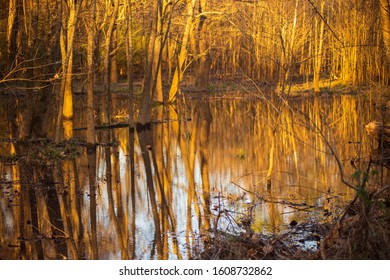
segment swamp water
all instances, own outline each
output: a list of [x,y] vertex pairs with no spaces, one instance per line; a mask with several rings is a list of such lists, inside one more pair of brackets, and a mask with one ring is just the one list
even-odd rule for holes
[[[381,117],[369,98],[361,96],[327,96],[314,98],[301,98],[288,102],[276,101],[271,103],[259,98],[228,100],[221,99],[207,100],[194,99],[180,102],[177,106],[156,108],[154,120],[162,120],[135,134],[126,127],[111,129],[112,144],[98,146],[96,150],[87,152],[85,147],[78,147],[74,159],[66,158],[67,146],[56,152],[66,160],[50,161],[51,152],[43,151],[35,153],[36,160],[24,159],[25,155],[17,155],[17,142],[6,141],[10,136],[9,106],[0,105],[1,142],[0,147],[0,259],[190,259],[202,250],[203,243],[218,230],[232,234],[276,234],[290,230],[293,224],[311,220],[318,222],[335,218],[355,193],[341,182],[339,166],[330,147],[336,151],[347,181],[353,182],[357,178],[355,166],[364,162],[373,142],[364,132],[364,125]],[[75,125],[75,129],[86,126],[83,102],[77,102]],[[114,110],[119,121],[126,113],[126,102],[118,98]],[[85,139],[84,130],[76,130],[76,138]],[[108,130],[98,130],[97,139]],[[134,143],[130,142],[129,134],[134,136]],[[379,172],[372,180],[380,180]],[[96,179],[96,185],[89,183]]]

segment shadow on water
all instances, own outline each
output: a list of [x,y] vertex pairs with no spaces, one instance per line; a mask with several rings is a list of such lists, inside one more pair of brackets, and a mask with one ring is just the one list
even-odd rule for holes
[[[364,164],[364,159],[371,149],[371,141],[364,132],[362,125],[381,116],[365,97],[338,96],[334,97],[301,99],[276,107],[262,100],[191,100],[179,102],[176,107],[170,106],[154,108],[156,123],[149,126],[123,127],[98,132],[100,144],[96,147],[75,146],[50,150],[46,142],[13,141],[17,127],[24,129],[20,119],[10,113],[5,105],[0,108],[1,139],[0,148],[0,200],[1,204],[0,227],[0,258],[7,259],[190,259],[202,251],[204,242],[219,231],[235,235],[277,234],[302,221],[313,220],[319,222],[337,217],[342,206],[352,198],[353,193],[341,183],[339,168],[326,142],[335,145],[345,173],[353,179],[355,159],[361,159],[360,164]],[[116,117],[126,119],[126,104],[115,104]],[[75,127],[85,127],[85,116],[80,112],[80,119],[75,119]],[[79,139],[85,138],[84,131],[77,131]],[[371,179],[380,181],[381,171]]]

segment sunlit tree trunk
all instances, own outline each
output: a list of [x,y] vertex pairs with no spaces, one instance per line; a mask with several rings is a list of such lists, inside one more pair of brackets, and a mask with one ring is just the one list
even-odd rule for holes
[[104,106],[104,113],[102,117],[102,124],[106,124],[111,122],[111,117],[112,104],[110,88],[111,79],[110,78],[111,65],[112,65],[111,53],[112,49],[111,50],[113,35],[116,28],[116,22],[119,9],[119,0],[116,0],[112,2],[113,7],[110,15],[110,19],[108,23],[108,28],[106,32],[105,42],[104,65],[104,101],[105,99]]
[[184,32],[180,46],[180,50],[177,55],[176,62],[176,66],[169,92],[169,96],[168,98],[169,102],[175,101],[177,93],[179,89],[179,83],[181,82],[183,75],[183,67],[185,60],[187,56],[187,50],[190,32],[193,24],[194,10],[196,0],[192,0],[187,2],[187,19],[185,28]]
[[111,47],[111,52],[112,52],[111,56],[110,75],[110,83],[118,83],[119,80],[118,75],[118,41],[117,43],[118,37],[118,30],[115,28],[112,34]]
[[269,223],[270,229],[269,229],[273,234],[277,234],[279,230],[279,228],[278,228],[280,223],[279,219],[280,215],[277,205],[276,206],[274,202],[275,200],[275,194],[274,196],[275,190],[269,189],[268,188],[267,193],[270,201],[271,201],[268,206],[270,206],[268,208],[270,224]]
[[132,26],[133,22],[132,7],[132,0],[125,0],[125,18],[126,30],[125,34],[126,50],[126,55],[127,77],[127,81],[129,100],[129,124],[132,129],[134,126],[134,95],[133,97],[134,92],[133,83],[134,79],[133,68],[133,36],[132,32],[133,32]]
[[[153,103],[153,101],[160,101],[161,96],[156,100],[156,94],[159,89],[161,80],[161,67],[163,51],[170,33],[170,29],[174,8],[177,2],[164,3],[160,0],[157,3],[155,14],[152,20],[151,31],[149,38],[147,54],[146,69],[144,79],[144,84],[138,123],[144,125],[150,123]],[[161,28],[166,20],[166,26],[163,32]],[[161,30],[160,35],[158,30]]]
[[89,193],[90,201],[89,206],[90,228],[90,232],[91,258],[95,260],[99,258],[99,254],[97,236],[97,206],[96,197],[97,193],[96,170],[96,142],[95,127],[94,88],[95,72],[94,65],[95,63],[94,58],[94,54],[96,46],[97,27],[96,26],[97,19],[96,15],[97,5],[96,0],[92,0],[89,4],[88,9],[88,16],[85,21],[87,34],[87,113],[87,149],[86,149],[88,168]]
[[[149,37],[148,46],[146,56],[146,64],[145,69],[143,90],[142,95],[141,106],[139,114],[138,123],[143,125],[149,123],[151,119],[152,105],[152,101],[154,97],[154,93],[153,91],[155,82],[153,78],[155,74],[153,70],[156,69],[153,67],[155,59],[158,59],[154,54],[157,32],[158,11],[156,11],[154,16],[152,19],[150,36]],[[158,2],[161,4],[161,1]]]
[[56,143],[60,141],[62,137],[61,133],[63,128],[63,135],[64,139],[69,139],[73,137],[73,97],[72,86],[73,64],[73,45],[78,15],[81,3],[75,0],[67,0],[68,14],[65,11],[63,2],[62,4],[61,13],[62,21],[60,38],[60,42],[62,61],[62,70],[63,74],[62,76],[58,102],[59,102],[56,126],[55,139]]
[[[388,0],[379,0],[380,6],[380,13],[381,17],[382,29],[384,42],[386,45],[387,47],[390,43],[390,1]],[[390,50],[386,48],[386,52],[390,52]]]
[[199,0],[199,24],[197,30],[197,40],[198,46],[197,48],[199,57],[199,61],[197,65],[197,69],[196,76],[195,85],[198,89],[202,90],[206,90],[208,86],[209,82],[209,76],[211,64],[211,60],[209,52],[209,46],[206,33],[207,31],[207,17],[202,13],[207,11],[207,0]]
[[133,260],[135,256],[136,236],[135,238],[136,226],[136,209],[135,202],[136,204],[135,171],[135,153],[134,149],[135,143],[134,118],[134,90],[133,83],[134,79],[133,74],[133,30],[132,26],[133,22],[132,5],[132,0],[125,0],[125,18],[126,30],[125,34],[126,52],[127,77],[127,81],[129,101],[129,105],[128,109],[129,115],[129,124],[128,135],[129,139],[128,144],[128,157],[129,155],[128,166],[129,181],[130,187],[128,188],[130,194],[131,216],[130,226],[131,238],[131,245],[129,251],[129,258]]
[[[386,60],[386,64],[385,68],[386,68],[388,72],[390,60],[390,1],[388,0],[379,0],[380,6],[381,24],[382,22],[381,26],[383,41],[385,48]],[[389,75],[387,72],[387,77],[389,77]]]
[[163,38],[162,38],[164,30],[164,19],[163,19],[165,7],[165,1],[163,1],[163,6],[158,10],[157,28],[156,26],[157,31],[154,45],[153,54],[153,58],[152,73],[154,73],[155,80],[153,84],[154,87],[153,94],[154,95],[153,100],[157,102],[163,102],[163,92],[162,83],[161,54],[163,47],[164,49],[163,42]]
[[97,31],[96,26],[96,0],[92,0],[89,7],[89,16],[86,21],[87,41],[87,143],[93,146],[95,145],[95,128],[94,93],[94,59],[95,43]]
[[291,86],[290,77],[293,73],[295,64],[295,58],[297,50],[295,48],[297,28],[297,20],[298,14],[299,0],[295,0],[294,16],[293,18],[291,36],[288,46],[288,54],[287,59],[288,57],[287,75],[285,79],[288,84],[288,86]]
[[17,48],[16,44],[19,21],[18,16],[18,9],[20,12],[20,4],[21,6],[20,0],[10,0],[9,3],[8,17],[7,26],[7,34],[6,38],[7,46],[7,57],[8,55],[7,64],[7,71],[12,71],[12,68],[14,68],[16,60],[15,62],[17,52]]
[[[65,139],[69,139],[73,137],[73,97],[72,86],[73,64],[73,43],[78,13],[78,8],[77,3],[72,0],[68,0],[69,16],[66,31],[64,29],[62,34],[65,38],[61,42],[63,43],[62,50],[62,55],[64,71],[64,90],[63,115],[64,137]],[[65,39],[66,37],[66,44]]]
[[[313,69],[314,70],[313,77],[313,86],[315,94],[320,92],[320,76],[322,61],[323,46],[324,38],[324,31],[325,23],[323,18],[319,18],[319,16],[315,16],[314,32],[315,40],[313,64],[314,64]],[[320,11],[321,15],[323,15],[325,2],[323,0],[321,3]]]

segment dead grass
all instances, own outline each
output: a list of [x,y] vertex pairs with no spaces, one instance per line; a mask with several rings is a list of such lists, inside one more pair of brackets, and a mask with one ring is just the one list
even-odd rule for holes
[[359,205],[355,206],[356,210],[356,214],[349,217],[335,224],[322,241],[320,249],[315,258],[325,259],[390,259],[390,202],[388,197],[374,198],[375,193],[371,193],[368,200],[364,199],[360,199]]

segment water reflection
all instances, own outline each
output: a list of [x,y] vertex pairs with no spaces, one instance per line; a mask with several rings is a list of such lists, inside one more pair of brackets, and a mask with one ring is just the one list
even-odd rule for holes
[[[59,161],[31,155],[32,146],[21,142],[3,141],[0,146],[2,159],[0,169],[1,173],[0,258],[7,259],[189,259],[202,248],[202,242],[217,230],[227,231],[234,234],[275,233],[287,228],[291,222],[314,216],[318,218],[332,218],[340,205],[354,194],[340,182],[340,171],[326,141],[336,148],[346,174],[352,179],[354,170],[350,163],[352,158],[361,157],[370,150],[370,143],[361,126],[380,116],[364,97],[341,96],[298,100],[287,103],[268,102],[264,100],[215,100],[207,102],[200,100],[183,101],[175,107],[170,106],[156,108],[155,119],[161,121],[149,127],[121,128],[98,132],[101,146],[81,148],[82,156]],[[18,125],[3,105],[1,110],[1,139],[15,138],[10,127]],[[75,127],[85,127],[85,117],[75,121]],[[126,104],[117,108],[118,112],[126,109]],[[46,143],[33,144],[42,146],[41,153]],[[81,131],[78,137],[84,137]]]

